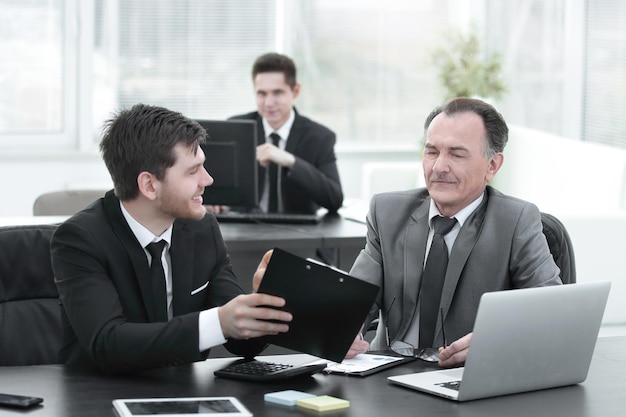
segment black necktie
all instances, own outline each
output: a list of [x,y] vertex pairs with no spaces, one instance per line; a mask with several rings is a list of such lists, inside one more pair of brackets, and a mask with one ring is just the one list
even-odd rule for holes
[[150,276],[152,284],[154,303],[155,308],[154,315],[159,322],[168,321],[167,306],[167,298],[166,281],[163,267],[161,259],[164,247],[165,247],[167,241],[159,240],[161,241],[149,243],[146,247],[152,258],[150,269]]
[[[269,166],[269,193],[268,212],[278,212],[278,165],[272,162]],[[278,147],[279,145],[280,136],[276,133],[271,133],[270,136],[274,145]]]
[[434,233],[428,257],[423,271],[420,295],[419,340],[419,347],[432,347],[435,332],[435,328],[448,261],[448,250],[445,242],[444,237],[453,228],[456,223],[456,219],[439,216],[433,218]]

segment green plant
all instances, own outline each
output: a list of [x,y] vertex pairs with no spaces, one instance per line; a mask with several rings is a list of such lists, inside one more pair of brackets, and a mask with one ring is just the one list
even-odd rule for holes
[[433,50],[433,61],[438,70],[438,78],[445,90],[445,99],[457,97],[479,97],[499,100],[507,90],[501,74],[502,66],[500,54],[496,53],[488,54],[482,51],[478,36],[474,28],[467,33],[456,31],[449,32],[445,37],[446,45]]

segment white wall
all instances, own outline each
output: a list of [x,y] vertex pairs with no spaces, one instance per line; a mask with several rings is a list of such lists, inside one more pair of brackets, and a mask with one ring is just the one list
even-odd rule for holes
[[96,154],[87,156],[68,155],[52,157],[40,155],[32,156],[18,156],[10,157],[4,154],[0,159],[0,182],[4,197],[0,206],[0,216],[20,217],[32,215],[33,202],[40,194],[50,191],[66,189],[89,188],[106,188],[111,187],[111,181],[105,166],[100,157]]

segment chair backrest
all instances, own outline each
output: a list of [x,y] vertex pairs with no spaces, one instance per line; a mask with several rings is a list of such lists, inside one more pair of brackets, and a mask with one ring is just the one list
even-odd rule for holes
[[65,190],[46,193],[39,196],[35,201],[33,207],[33,214],[36,216],[55,216],[72,215],[86,207],[92,202],[105,195],[106,190],[93,189],[87,190]]
[[561,279],[564,284],[576,283],[576,274],[575,259],[572,241],[565,227],[562,222],[552,215],[547,213],[541,213],[541,218],[543,226],[543,232],[545,236],[552,255],[556,264],[561,270],[560,275]]
[[58,363],[58,354],[62,341],[61,312],[58,294],[54,281],[50,258],[50,240],[56,226],[52,225],[30,225],[22,226],[0,227],[0,366],[17,365],[28,365]]

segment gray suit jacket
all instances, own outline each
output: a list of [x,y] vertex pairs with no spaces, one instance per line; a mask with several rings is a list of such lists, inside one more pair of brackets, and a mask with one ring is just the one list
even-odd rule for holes
[[[463,225],[451,250],[441,301],[447,338],[450,343],[472,331],[481,295],[486,292],[519,288],[561,284],[558,268],[554,262],[543,234],[539,209],[532,204],[503,194],[488,186],[485,199]],[[366,245],[355,261],[350,274],[381,286],[381,291],[367,321],[366,326],[381,312],[383,324],[378,328],[388,327],[389,342],[404,340],[416,310],[427,244],[430,197],[425,187],[413,190],[379,194],[372,198],[367,219],[368,227]],[[441,322],[439,317],[433,346],[442,346]],[[387,347],[380,331],[371,348],[376,349]]]

